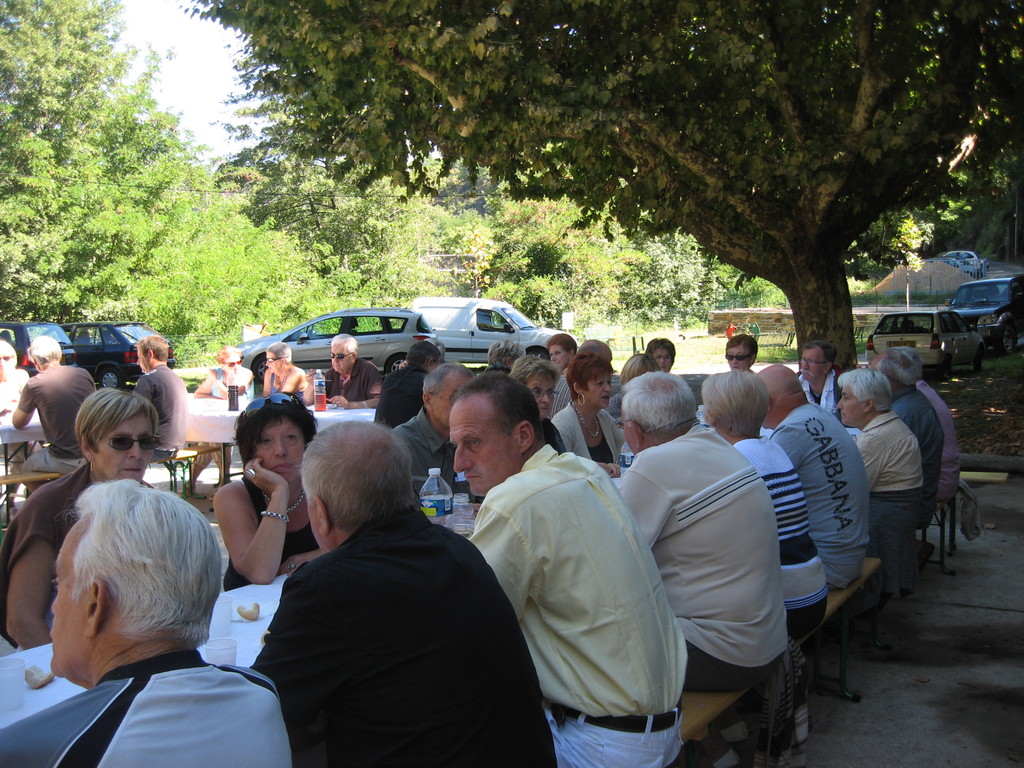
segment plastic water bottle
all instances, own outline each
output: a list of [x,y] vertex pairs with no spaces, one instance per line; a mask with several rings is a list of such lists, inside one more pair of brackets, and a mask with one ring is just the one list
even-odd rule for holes
[[327,410],[326,381],[320,369],[316,369],[313,378],[314,404],[314,410],[320,412]]
[[462,493],[458,493],[454,495],[454,504],[450,527],[453,532],[468,538],[473,534],[475,527],[474,510],[470,503],[468,494]]
[[453,492],[456,496],[461,493],[470,496],[471,490],[468,481],[467,481],[463,472],[457,472],[454,479]]
[[632,465],[634,458],[634,454],[627,441],[623,441],[622,447],[620,453],[619,463],[620,469],[620,476]]
[[430,468],[428,478],[419,491],[420,504],[421,510],[433,523],[447,526],[453,510],[453,494],[451,489],[441,476],[439,468]]

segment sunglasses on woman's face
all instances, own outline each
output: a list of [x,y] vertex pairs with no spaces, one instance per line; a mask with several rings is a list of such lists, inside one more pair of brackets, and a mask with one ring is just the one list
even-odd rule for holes
[[257,411],[268,404],[288,404],[305,408],[305,404],[293,394],[285,393],[275,393],[254,400],[249,403],[242,415]]
[[119,435],[108,438],[108,444],[114,449],[118,451],[129,451],[137,441],[142,450],[149,451],[156,449],[159,443],[159,438],[155,436],[149,435],[142,436],[135,438],[125,435]]
[[730,354],[726,353],[725,358],[729,361],[744,361],[751,357],[751,353],[745,354]]

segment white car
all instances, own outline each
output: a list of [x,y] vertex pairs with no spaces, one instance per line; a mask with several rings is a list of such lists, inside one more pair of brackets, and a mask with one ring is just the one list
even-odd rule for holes
[[973,251],[960,251],[947,252],[926,260],[942,262],[958,268],[974,279],[980,279],[986,277],[988,269],[988,260],[979,257]]
[[886,314],[879,321],[874,331],[867,339],[867,358],[869,362],[880,352],[890,347],[911,347],[916,350],[924,366],[937,368],[943,378],[948,378],[953,366],[971,364],[975,371],[980,371],[986,347],[984,339],[975,331],[970,329],[965,321],[956,311],[912,311]]

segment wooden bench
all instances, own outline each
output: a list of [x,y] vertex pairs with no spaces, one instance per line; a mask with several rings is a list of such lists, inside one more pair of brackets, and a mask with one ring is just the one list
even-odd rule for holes
[[[882,564],[879,558],[865,558],[861,576],[847,587],[841,590],[830,590],[827,599],[825,616],[816,629],[806,637],[799,640],[800,644],[811,638],[815,640],[815,657],[813,669],[812,686],[816,688],[820,681],[838,682],[844,696],[855,702],[860,701],[860,695],[849,691],[846,684],[847,656],[850,623],[846,603]],[[681,737],[684,741],[687,768],[695,768],[697,761],[697,744],[707,736],[710,724],[750,689],[733,691],[717,692],[684,691],[681,701]],[[838,678],[829,678],[820,674],[820,629],[839,611],[840,631],[840,672]],[[881,647],[876,638],[877,618],[872,616],[872,635],[875,643]]]
[[[29,483],[42,483],[64,476],[58,473],[38,472],[21,472],[12,474],[0,475],[0,495],[3,499],[3,505],[5,509],[5,520],[3,524],[3,529],[9,525],[14,503],[14,493],[19,485]],[[2,541],[2,534],[0,534],[0,541]]]
[[193,463],[198,456],[220,453],[221,449],[219,445],[211,445],[207,446],[197,446],[178,450],[173,456],[165,459],[154,459],[149,463],[162,465],[170,472],[170,491],[179,492],[183,499],[187,499],[190,494],[195,492],[195,479],[193,471]]
[[[956,571],[947,567],[945,560],[947,556],[953,556],[956,546],[957,494],[947,502],[940,503],[937,507],[929,527],[937,526],[939,530],[939,545],[937,549],[937,558],[928,559],[926,563],[939,565],[942,572],[948,575],[955,575]],[[1007,483],[1009,472],[991,471],[960,471],[960,478],[971,485]],[[927,541],[927,529],[922,534],[922,541]]]

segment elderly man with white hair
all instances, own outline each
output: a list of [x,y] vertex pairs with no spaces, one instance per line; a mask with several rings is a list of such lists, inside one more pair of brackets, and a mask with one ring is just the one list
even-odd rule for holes
[[686,638],[688,661],[684,690],[734,690],[750,687],[764,680],[788,643],[774,508],[767,488],[749,461],[720,436],[697,423],[695,401],[690,386],[681,377],[655,371],[628,382],[622,404],[625,436],[636,456],[619,487],[652,551],[671,605]]
[[57,596],[54,606],[52,671],[89,690],[0,730],[0,764],[12,766],[53,766],[144,765],[148,768],[175,768],[186,765],[289,767],[291,758],[278,698],[270,681],[246,668],[208,666],[195,649],[206,640],[213,605],[219,592],[220,553],[209,523],[188,503],[169,493],[145,487],[132,479],[93,485],[78,500],[79,519],[65,540],[57,560]]
[[839,379],[843,392],[839,405],[843,423],[861,430],[855,440],[863,459],[870,489],[869,506],[869,541],[866,556],[881,557],[880,580],[881,606],[895,593],[908,594],[914,591],[917,573],[916,541],[914,535],[917,525],[922,489],[922,462],[917,439],[891,407],[892,395],[888,380],[878,371],[857,368],[842,374]]
[[30,344],[28,353],[39,372],[25,384],[19,403],[12,416],[12,425],[18,429],[26,428],[37,408],[45,437],[49,443],[24,461],[23,470],[27,472],[45,472],[67,474],[77,469],[84,459],[74,432],[75,419],[82,402],[96,390],[92,378],[83,368],[60,365],[63,352],[59,341],[47,336],[39,336]]

